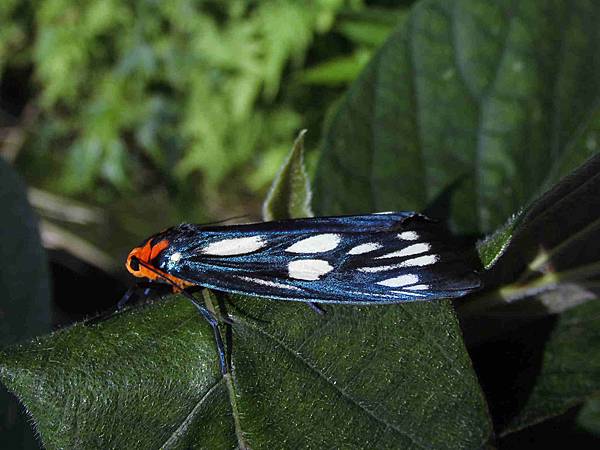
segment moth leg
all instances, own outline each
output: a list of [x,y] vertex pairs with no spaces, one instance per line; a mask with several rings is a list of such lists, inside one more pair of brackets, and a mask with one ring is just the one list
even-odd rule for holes
[[205,306],[201,305],[196,301],[192,295],[183,291],[184,294],[196,308],[199,312],[209,324],[213,330],[215,340],[219,357],[219,360],[221,372],[224,376],[228,372],[226,364],[225,350],[223,342],[218,326],[218,321],[214,316]]
[[126,292],[117,304],[117,311],[122,310],[125,306],[131,299],[133,297],[137,290],[137,286],[131,286]]
[[224,296],[216,295],[215,296],[219,306],[219,311],[221,312],[220,319],[225,323],[228,325],[234,325],[235,321],[231,318],[229,317],[226,303],[223,297]]
[[228,325],[234,325],[235,323],[232,319],[226,316],[222,315],[221,318],[222,322],[223,322]]
[[215,294],[209,289],[203,288],[196,290],[197,289],[192,290],[189,288],[184,291],[193,295],[193,293],[201,290],[203,298],[206,300],[204,301],[212,303],[213,299],[217,301],[218,303],[220,313],[219,318],[222,322],[228,325],[233,325],[236,323],[228,315],[223,301],[221,297]]
[[326,314],[326,310],[316,303],[312,302],[308,302],[307,305],[308,306],[314,311],[320,315],[324,315]]
[[117,304],[117,311],[122,310],[135,296],[141,289],[142,291],[141,296],[142,300],[148,298],[153,290],[157,288],[156,284],[151,283],[147,282],[140,282],[135,285],[129,288]]

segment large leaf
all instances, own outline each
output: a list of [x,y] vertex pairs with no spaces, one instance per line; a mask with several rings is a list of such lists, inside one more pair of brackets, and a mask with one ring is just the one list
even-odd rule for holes
[[337,213],[395,209],[420,210],[456,181],[460,182],[452,198],[452,218],[455,229],[466,232],[490,232],[598,150],[600,84],[599,3],[587,0],[542,2],[526,1],[441,0],[418,2],[405,24],[385,45],[346,97],[325,137],[324,153],[315,190],[317,212]]
[[444,305],[409,308],[338,308],[321,317],[303,305],[279,305],[238,298],[231,317],[236,321],[231,338],[233,376],[220,377],[211,330],[183,299],[172,298],[142,309],[122,314],[99,324],[79,325],[10,350],[2,356],[2,379],[22,400],[36,420],[38,430],[47,448],[108,448],[117,445],[123,448],[232,448],[247,445],[253,448],[364,448],[479,447],[486,441],[485,411],[480,393],[470,387],[475,383],[460,338],[446,333],[457,325],[452,317],[443,319]]
[[[235,303],[248,315],[268,322],[244,320],[233,333],[235,375],[240,405],[249,433],[262,448],[273,447],[284,441],[314,448],[348,447],[353,448],[441,448],[480,447],[487,441],[490,430],[484,403],[459,334],[447,331],[457,329],[456,321],[443,303],[405,307],[348,307],[328,308],[324,318],[294,305],[270,305],[249,300]],[[270,417],[252,417],[256,406]],[[259,441],[259,429],[267,432]]]
[[[46,256],[41,245],[36,218],[27,200],[26,188],[21,180],[10,166],[0,158],[0,208],[2,215],[0,222],[0,262],[0,291],[3,295],[0,299],[1,318],[0,323],[0,343],[11,344],[40,334],[47,333],[50,329],[50,289]],[[3,388],[0,392],[0,436],[4,445],[14,448],[37,448],[36,442],[24,415],[20,414],[22,408]]]

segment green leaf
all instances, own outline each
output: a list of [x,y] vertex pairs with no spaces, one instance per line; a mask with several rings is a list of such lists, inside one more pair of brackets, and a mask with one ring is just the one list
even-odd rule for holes
[[313,214],[311,208],[311,200],[312,196],[310,184],[304,165],[304,137],[307,131],[303,129],[298,136],[289,155],[276,176],[267,195],[263,205],[263,218],[265,221],[277,219],[304,217],[311,217]]
[[488,291],[481,296],[474,296],[460,312],[464,313],[483,310],[495,305],[505,305],[528,298],[535,297],[537,305],[542,305],[549,313],[557,313],[597,297],[593,291],[600,278],[600,248],[597,237],[600,226],[600,200],[597,194],[600,190],[600,155],[596,155],[583,165],[530,205],[526,211],[514,217],[503,227],[479,245],[479,252],[488,270],[485,275]]
[[[6,386],[17,394],[35,420],[36,427],[46,448],[158,448],[170,440],[185,448],[187,442],[204,442],[207,448],[223,448],[223,442],[236,442],[230,417],[227,388],[215,364],[216,352],[211,330],[188,302],[175,298],[168,301],[118,315],[99,324],[81,324],[6,350],[1,356],[0,375]],[[195,426],[200,421],[204,425]]]
[[[0,157],[0,206],[2,213],[0,224],[0,234],[2,241],[0,248],[0,260],[4,262],[0,267],[0,290],[2,294],[0,305],[2,317],[0,321],[0,342],[5,345],[14,343],[50,331],[50,289],[46,256],[39,237],[37,220],[27,200],[25,185],[10,166]],[[13,448],[38,448],[27,420],[21,413],[22,407],[3,388],[0,392],[0,437],[5,446]]]
[[479,392],[468,387],[476,383],[459,336],[448,335],[446,329],[456,327],[455,318],[438,314],[446,305],[416,305],[412,308],[335,308],[322,317],[302,305],[234,298],[232,337],[232,376],[220,377],[211,330],[183,298],[171,298],[141,309],[126,312],[98,324],[81,324],[4,352],[0,372],[3,382],[20,397],[36,421],[38,430],[47,448],[134,448],[230,448],[246,444],[253,448],[341,447],[364,448],[479,447],[487,438],[480,424],[485,408]]
[[349,56],[336,57],[305,70],[302,74],[301,81],[306,84],[332,86],[348,83],[355,80],[368,61],[371,55],[369,51],[358,51]]
[[541,367],[534,386],[518,415],[500,430],[503,435],[516,431],[546,419],[563,413],[573,406],[583,403],[593,395],[600,393],[600,336],[600,304],[598,298],[570,310],[560,315],[545,345]]
[[[479,375],[487,390],[496,391],[497,402],[491,400],[498,432],[508,434],[562,413],[600,392],[600,308],[597,289],[600,281],[600,243],[597,236],[600,226],[600,155],[596,155],[535,202],[511,224],[512,231],[498,234],[504,237],[492,245],[485,244],[481,247],[503,248],[494,258],[496,262],[486,273],[487,292],[473,297],[459,309],[468,340],[471,334],[477,334],[476,340],[508,339],[507,332],[515,347],[526,348],[541,337],[533,356],[523,357],[528,363],[514,379],[515,386],[508,387],[503,385],[510,377],[499,380]],[[486,323],[481,320],[492,306],[496,308],[492,314],[506,319]],[[501,359],[490,373],[506,370],[507,363]],[[546,327],[539,320],[532,324],[532,319],[547,314],[560,314],[545,319]],[[523,381],[532,370],[535,374],[531,383]],[[524,335],[516,331],[515,324],[521,325]],[[515,394],[506,395],[509,389]],[[533,333],[528,328],[538,330]]]
[[303,305],[236,299],[235,306],[243,313],[234,317],[241,325],[233,327],[233,361],[240,414],[252,448],[294,447],[331,448],[479,448],[488,440],[489,426],[484,403],[459,334],[447,331],[457,329],[456,318],[447,312],[446,303],[380,307],[329,307],[322,317]]
[[600,437],[600,397],[594,397],[586,402],[579,412],[577,419],[577,422],[580,428],[599,437]]
[[404,19],[406,15],[404,11],[397,11],[392,10],[388,11],[377,11],[378,15],[370,15],[365,12],[357,18],[353,18],[342,20],[336,28],[344,36],[355,43],[367,46],[378,47],[383,44],[390,34],[395,26],[401,23]]
[[455,231],[488,234],[597,151],[600,122],[600,47],[596,24],[600,17],[600,4],[591,1],[515,2],[472,0],[440,1],[418,1],[403,26],[393,34],[343,101],[325,135],[320,173],[315,180],[315,194],[323,206],[315,212],[337,213],[395,209],[421,210],[454,182],[462,180],[453,195],[451,217]]
[[487,269],[491,268],[505,251],[511,240],[514,230],[518,223],[521,214],[513,214],[503,226],[499,228],[493,233],[478,243],[477,247],[480,259],[484,268]]

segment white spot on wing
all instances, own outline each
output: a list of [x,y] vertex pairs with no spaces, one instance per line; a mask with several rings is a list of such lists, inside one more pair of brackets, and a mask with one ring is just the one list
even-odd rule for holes
[[[404,291],[390,291],[392,292],[403,295],[403,296],[407,296],[424,297],[425,295],[425,294],[418,292],[411,292],[407,290],[402,290]],[[407,289],[409,288],[404,288]]]
[[[399,295],[403,297],[409,296],[418,297],[422,297],[426,295],[418,292],[413,292],[402,290],[399,291],[395,290],[391,290],[384,294],[370,292],[352,291],[348,291],[349,294],[354,294],[362,296],[371,297],[379,297],[393,299],[400,299]],[[363,300],[358,300],[366,303],[368,301]]]
[[171,262],[175,263],[179,261],[181,259],[182,255],[180,252],[176,252],[172,254],[169,259],[170,259]]
[[401,287],[417,283],[419,280],[418,276],[413,274],[406,274],[396,277],[384,280],[376,283],[384,286],[395,287]]
[[419,235],[414,231],[405,231],[397,235],[399,239],[411,241],[419,239]]
[[430,250],[431,246],[427,243],[420,243],[416,244],[410,245],[400,250],[391,253],[385,254],[374,259],[390,258],[395,257],[403,257],[426,252]]
[[384,211],[386,212],[381,212],[373,213],[376,215],[381,215],[392,214],[395,212],[393,211]]
[[382,245],[381,244],[372,242],[373,243],[366,243],[358,245],[349,250],[347,254],[351,255],[355,255],[367,253],[378,249],[382,247]]
[[424,266],[430,265],[436,263],[439,259],[439,255],[428,255],[410,259],[397,264],[381,266],[370,267],[366,267],[358,268],[359,271],[370,273],[381,272],[407,267]]
[[239,276],[238,278],[242,279],[242,280],[250,282],[254,282],[254,283],[271,287],[281,288],[290,290],[294,290],[298,291],[302,289],[295,286],[288,285],[268,280],[258,278],[254,278],[246,276]]
[[428,290],[430,289],[430,285],[424,284],[420,284],[418,285],[408,286],[404,289],[415,290]]
[[300,240],[289,247],[284,251],[294,253],[319,253],[332,250],[337,247],[341,239],[340,235],[331,233],[326,234],[320,234]]
[[439,259],[439,255],[427,255],[407,260],[400,263],[400,267],[426,266],[436,263]]
[[400,267],[399,263],[394,265],[379,266],[373,267],[364,267],[358,268],[359,271],[369,273],[373,273],[387,271],[395,269]]
[[266,244],[261,236],[249,236],[251,237],[246,237],[226,239],[220,241],[212,242],[201,250],[201,253],[216,256],[227,256],[248,254],[263,248]]
[[301,260],[297,260],[291,261],[288,265],[289,276],[292,278],[311,281],[317,280],[322,276],[334,269],[327,261],[315,259],[303,259]]

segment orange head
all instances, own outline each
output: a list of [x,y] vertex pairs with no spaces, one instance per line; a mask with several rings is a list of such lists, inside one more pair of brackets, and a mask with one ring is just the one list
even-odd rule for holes
[[154,261],[157,256],[171,244],[167,239],[158,240],[155,244],[153,237],[147,240],[143,246],[134,248],[128,255],[125,265],[126,269],[133,275],[137,277],[144,278],[154,281],[165,282],[173,285],[173,291],[179,291],[194,284],[176,277],[161,270],[154,265]]

